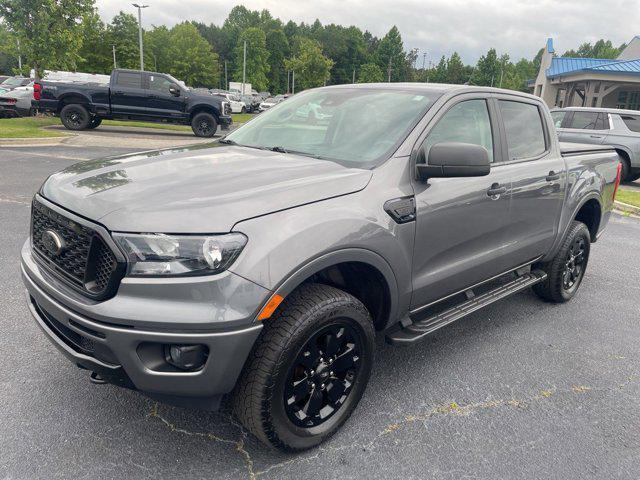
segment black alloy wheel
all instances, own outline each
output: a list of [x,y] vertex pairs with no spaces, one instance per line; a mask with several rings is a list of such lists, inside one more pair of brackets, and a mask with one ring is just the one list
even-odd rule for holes
[[562,275],[563,287],[564,290],[569,292],[580,283],[585,271],[584,266],[586,255],[585,239],[582,237],[576,237],[569,247],[566,258]]
[[285,410],[289,419],[297,426],[306,428],[319,426],[333,416],[343,406],[349,395],[360,371],[360,356],[363,348],[361,336],[351,325],[339,321],[334,324],[322,328],[310,338],[298,354],[288,373],[284,395]]

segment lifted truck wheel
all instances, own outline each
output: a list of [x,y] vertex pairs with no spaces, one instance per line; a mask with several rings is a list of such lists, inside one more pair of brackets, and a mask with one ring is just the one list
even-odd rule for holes
[[195,115],[192,120],[191,124],[192,130],[196,136],[201,137],[213,137],[216,132],[218,124],[215,117],[211,114],[206,112],[202,112]]
[[87,129],[94,129],[101,125],[102,121],[102,118],[97,117],[93,117],[87,127]]
[[536,267],[546,272],[547,276],[546,280],[533,286],[534,292],[543,300],[556,303],[563,303],[569,301],[576,293],[584,276],[588,261],[590,250],[590,232],[583,222],[573,221],[561,246],[555,257],[551,261],[537,265]]
[[64,106],[60,112],[60,117],[61,121],[66,128],[74,131],[86,129],[90,123],[91,119],[89,112],[83,105],[77,104],[70,104],[65,106]]
[[359,300],[344,291],[322,284],[308,284],[302,286],[288,297],[277,314],[267,322],[247,362],[233,395],[233,412],[246,428],[265,444],[286,451],[301,451],[318,445],[340,428],[355,408],[363,394],[370,375],[373,357],[375,332],[369,312]]

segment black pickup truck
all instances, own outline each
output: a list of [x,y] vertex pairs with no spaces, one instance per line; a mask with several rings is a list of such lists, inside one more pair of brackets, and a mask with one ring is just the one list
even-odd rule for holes
[[201,137],[213,137],[219,125],[225,130],[232,124],[230,104],[219,97],[196,92],[181,85],[179,81],[167,74],[119,69],[112,70],[109,85],[93,82],[80,83],[74,82],[41,81],[34,84],[34,99],[31,106],[43,112],[49,112],[59,116],[64,126],[71,130],[93,129],[98,127],[104,119],[147,121],[190,125],[195,135]]

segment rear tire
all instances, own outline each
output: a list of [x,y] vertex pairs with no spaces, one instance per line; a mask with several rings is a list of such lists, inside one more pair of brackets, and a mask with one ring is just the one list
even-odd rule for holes
[[243,114],[247,113],[247,111],[246,107],[242,107],[241,110],[240,114],[241,113]]
[[352,413],[363,394],[370,375],[373,358],[375,332],[369,312],[359,300],[344,291],[322,284],[305,284],[288,296],[275,316],[267,322],[247,362],[233,394],[233,412],[245,427],[266,445],[290,452],[299,451],[315,447],[337,431]]
[[200,137],[209,138],[214,136],[217,130],[218,124],[216,118],[211,114],[206,112],[202,112],[195,115],[192,120],[191,124],[192,130],[196,136]]
[[100,126],[102,122],[102,118],[97,117],[93,117],[91,121],[87,127],[87,129],[94,129]]
[[634,180],[632,175],[630,166],[630,162],[626,156],[625,154],[620,160],[622,166],[620,178],[621,178],[621,182],[629,182]]
[[544,281],[533,286],[534,292],[545,301],[556,303],[563,303],[569,301],[576,293],[583,279],[589,259],[591,237],[587,227],[583,222],[573,221],[561,246],[554,258],[548,262],[535,265],[534,268],[543,270],[547,273],[547,277]]
[[65,106],[64,106],[60,112],[60,118],[62,123],[67,129],[76,131],[83,130],[87,128],[91,120],[89,112],[83,105],[77,104],[70,104]]

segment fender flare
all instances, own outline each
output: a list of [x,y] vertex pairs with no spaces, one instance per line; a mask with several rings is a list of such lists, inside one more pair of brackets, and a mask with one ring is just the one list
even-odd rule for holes
[[[576,218],[577,214],[584,205],[589,201],[593,199],[597,201],[600,209],[600,219],[602,219],[602,215],[603,209],[601,199],[598,193],[593,191],[586,195],[578,204],[573,210],[565,225],[561,235],[558,235],[558,237],[554,243],[553,247],[551,251],[554,257],[560,244],[565,237],[570,227],[572,221]],[[549,258],[550,256],[546,254],[545,258]],[[592,239],[592,243],[595,242],[595,238]]]
[[303,281],[312,275],[326,268],[340,263],[353,262],[357,262],[367,264],[380,272],[386,282],[390,297],[389,316],[384,325],[387,326],[398,316],[398,308],[399,298],[397,282],[395,274],[388,262],[381,256],[373,251],[361,248],[347,248],[326,253],[309,261],[287,275],[278,285],[274,290],[275,293],[285,297],[298,287]]

